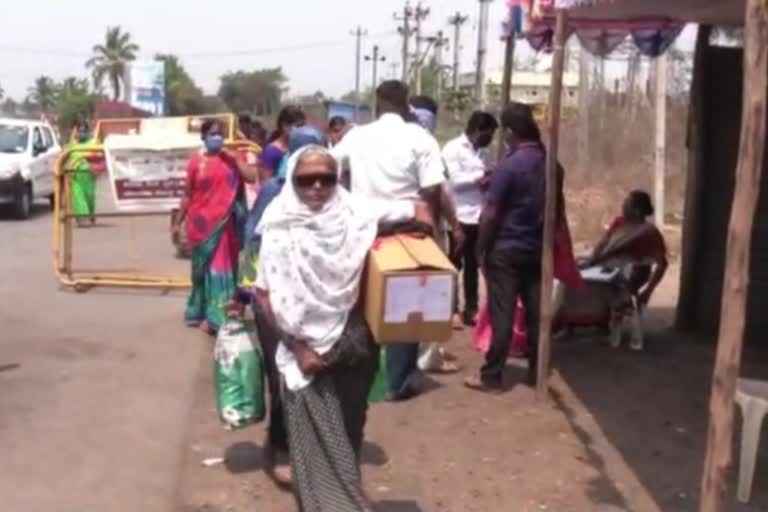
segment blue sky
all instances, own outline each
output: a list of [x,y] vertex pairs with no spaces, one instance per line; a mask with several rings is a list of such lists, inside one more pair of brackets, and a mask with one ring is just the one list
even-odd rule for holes
[[[403,0],[332,0],[323,2],[307,0],[210,0],[0,0],[0,83],[8,95],[22,100],[33,79],[43,73],[57,79],[73,75],[87,76],[84,64],[94,43],[102,42],[107,25],[120,25],[129,32],[142,49],[140,57],[150,58],[157,52],[176,53],[199,84],[208,92],[216,92],[219,76],[229,70],[282,66],[290,80],[291,93],[311,93],[320,89],[330,95],[341,95],[354,87],[354,39],[349,32],[360,24],[370,35],[364,39],[364,53],[376,43],[388,61],[381,67],[380,76],[388,77],[393,71],[388,64],[400,62],[401,39],[397,36],[393,13],[403,7]],[[462,70],[469,71],[474,66],[477,43],[476,27],[478,6],[477,0],[430,0],[423,3],[433,11],[424,23],[424,33],[430,35],[441,29],[452,35],[446,19],[457,11],[471,16],[463,28]],[[499,35],[506,4],[505,0],[494,0],[491,4],[488,68],[501,66],[503,50]],[[363,86],[370,83],[371,67],[365,62],[361,73]],[[452,58],[452,47],[444,55],[449,62]]]
[[[333,0],[321,2],[306,0],[283,0],[268,2],[261,0],[132,0],[128,1],[46,0],[25,1],[3,0],[0,22],[0,83],[7,94],[20,99],[35,76],[46,74],[58,79],[71,75],[85,75],[84,63],[94,43],[100,42],[108,25],[122,25],[142,48],[141,57],[150,57],[157,52],[177,53],[199,84],[208,92],[215,92],[220,75],[228,70],[282,66],[291,81],[292,93],[311,93],[318,89],[332,95],[341,95],[354,86],[354,38],[348,33],[359,24],[371,34],[364,41],[364,52],[377,43],[388,61],[380,70],[384,77],[392,72],[388,64],[400,62],[400,44],[392,14],[404,6],[401,0]],[[458,10],[471,16],[464,26],[462,67],[469,71],[473,65],[477,41],[476,23],[478,4],[476,0],[432,0],[424,3],[433,10],[424,24],[425,32],[448,31],[447,18]],[[489,39],[489,65],[500,64],[502,50],[498,36],[504,12],[504,0],[495,0],[491,7],[491,31]],[[370,82],[370,67],[365,63],[362,72],[364,85]]]

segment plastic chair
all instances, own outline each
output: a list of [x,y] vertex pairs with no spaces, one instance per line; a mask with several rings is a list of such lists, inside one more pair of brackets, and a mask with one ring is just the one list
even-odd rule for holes
[[735,398],[742,411],[743,423],[737,499],[743,503],[749,502],[751,493],[762,425],[764,418],[768,412],[768,381],[739,378]]

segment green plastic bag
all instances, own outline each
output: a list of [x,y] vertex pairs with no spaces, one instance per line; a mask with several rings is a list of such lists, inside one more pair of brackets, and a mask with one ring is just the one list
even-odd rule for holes
[[226,431],[241,428],[264,419],[265,414],[263,358],[261,352],[254,344],[255,330],[253,324],[231,319],[219,330],[214,349],[214,379],[219,418]]
[[386,348],[382,348],[380,351],[380,355],[379,368],[376,375],[368,396],[368,402],[372,404],[385,400],[390,395],[389,384],[387,373],[386,356]]

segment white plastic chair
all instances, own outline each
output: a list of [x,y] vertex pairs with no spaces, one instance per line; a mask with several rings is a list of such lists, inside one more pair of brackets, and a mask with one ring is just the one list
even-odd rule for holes
[[743,423],[737,499],[743,503],[749,502],[751,494],[762,424],[765,417],[768,412],[768,381],[739,378],[737,386],[735,401],[740,407],[743,419]]

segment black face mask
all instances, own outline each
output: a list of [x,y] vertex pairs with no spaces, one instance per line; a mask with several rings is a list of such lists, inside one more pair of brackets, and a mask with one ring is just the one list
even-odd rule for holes
[[480,149],[488,147],[492,142],[493,138],[493,134],[485,133],[478,136],[475,143],[476,148]]

